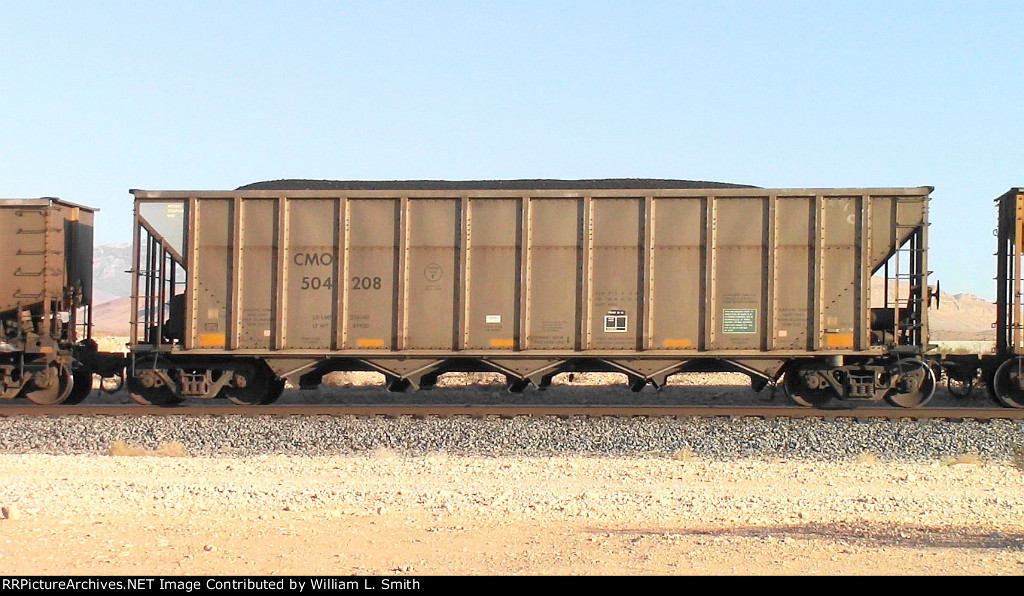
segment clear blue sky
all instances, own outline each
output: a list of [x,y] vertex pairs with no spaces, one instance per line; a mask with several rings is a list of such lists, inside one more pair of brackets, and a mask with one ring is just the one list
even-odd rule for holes
[[933,186],[930,268],[945,290],[994,298],[994,197],[1024,181],[1024,1],[994,2],[642,2],[299,2],[107,2],[0,1],[0,197],[56,196],[101,208],[98,243],[130,240],[130,189],[222,189],[266,179],[424,179],[660,177],[725,181],[769,187]]

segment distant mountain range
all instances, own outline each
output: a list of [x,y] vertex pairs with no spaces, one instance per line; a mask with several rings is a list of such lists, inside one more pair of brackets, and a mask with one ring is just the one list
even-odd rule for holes
[[[131,243],[113,243],[97,246],[94,250],[94,301],[93,318],[96,335],[127,335],[130,316]],[[940,309],[930,308],[929,317],[932,340],[981,340],[990,341],[995,339],[994,323],[996,316],[996,305],[969,293],[949,294],[942,292],[940,300]],[[875,276],[872,280],[872,294],[875,298],[882,296],[882,279]],[[900,294],[906,295],[905,284]]]
[[[972,294],[963,293],[949,294],[942,292],[938,301],[938,309],[934,301],[928,311],[930,339],[936,341],[995,341],[996,305]],[[873,306],[882,306],[883,286],[884,280],[879,277],[872,277],[872,294]],[[908,284],[901,283],[900,295],[904,297],[908,295]]]
[[131,243],[112,243],[94,247],[93,274],[93,299],[95,305],[118,298],[130,296],[132,256]]

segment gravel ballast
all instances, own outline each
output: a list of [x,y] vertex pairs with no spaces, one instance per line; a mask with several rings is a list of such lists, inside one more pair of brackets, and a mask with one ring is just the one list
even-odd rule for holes
[[106,453],[117,441],[152,450],[169,443],[180,443],[186,453],[196,456],[286,454],[311,456],[361,454],[384,448],[405,455],[445,454],[499,456],[559,455],[661,457],[686,452],[698,457],[723,460],[758,457],[842,461],[872,453],[882,461],[924,461],[973,455],[989,461],[1011,461],[1020,445],[1024,423],[999,420],[986,422],[788,419],[560,418],[547,417],[487,418],[360,418],[348,416],[122,417],[69,417],[62,418],[32,417],[0,418],[0,451],[8,453],[81,454]]
[[[1024,445],[1024,421],[978,421],[787,418],[553,417],[361,417],[341,415],[277,416],[246,414],[241,406],[235,416],[131,416],[5,417],[0,405],[0,453],[36,453],[56,455],[106,454],[116,442],[150,450],[174,443],[191,456],[243,456],[277,454],[311,456],[368,454],[380,449],[411,456],[434,454],[511,457],[556,455],[594,457],[663,457],[684,454],[715,460],[770,458],[841,462],[869,454],[882,461],[928,462],[971,455],[987,461],[1011,462]],[[623,405],[627,404],[747,406],[784,405],[789,401],[781,392],[752,393],[741,374],[700,374],[681,377],[663,391],[633,394],[617,383],[625,380],[599,373],[556,378],[551,390],[510,394],[499,385],[476,385],[461,376],[442,377],[437,390],[390,394],[365,374],[352,373],[331,378],[333,386],[314,391],[286,391],[279,403],[295,405],[338,404],[376,404],[559,405],[566,404]],[[986,405],[983,389],[962,403],[942,387],[930,404],[942,407]],[[94,394],[85,403],[131,404],[126,392],[105,396]]]

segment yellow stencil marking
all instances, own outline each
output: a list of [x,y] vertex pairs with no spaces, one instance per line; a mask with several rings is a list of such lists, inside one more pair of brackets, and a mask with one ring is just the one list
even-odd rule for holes
[[839,348],[852,348],[854,344],[854,335],[851,333],[826,333],[824,338],[826,347]]
[[218,347],[223,348],[225,345],[225,334],[221,333],[201,333],[199,336],[199,347],[204,348],[211,348]]

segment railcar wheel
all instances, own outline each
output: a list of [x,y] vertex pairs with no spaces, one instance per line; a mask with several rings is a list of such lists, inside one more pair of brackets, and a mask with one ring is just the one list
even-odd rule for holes
[[181,397],[177,395],[173,388],[165,384],[160,383],[156,383],[151,386],[147,386],[136,377],[129,376],[127,382],[130,398],[137,403],[141,405],[168,407],[177,405],[185,401]]
[[29,382],[25,397],[37,405],[55,405],[65,400],[71,391],[73,383],[71,372],[64,366],[57,364],[51,364],[44,369],[35,373]]
[[81,402],[86,399],[92,390],[93,380],[93,373],[91,369],[81,368],[72,374],[73,386],[68,396],[63,403],[73,405]]
[[266,369],[261,367],[252,378],[243,381],[244,377],[236,376],[235,383],[225,389],[225,394],[230,401],[237,405],[265,405],[276,401],[281,395],[285,386],[285,382]]
[[995,397],[1002,406],[1013,408],[1024,408],[1024,390],[1021,386],[1020,380],[1024,375],[1024,359],[1016,357],[1003,362],[996,371],[993,379],[992,388]]
[[784,386],[786,394],[797,404],[806,407],[820,407],[832,399],[833,395],[831,390],[827,387],[809,387],[803,374],[814,370],[814,365],[803,365],[789,368],[786,373],[784,379]]
[[931,367],[916,359],[906,359],[898,362],[897,367],[900,378],[897,383],[897,387],[890,390],[885,396],[886,401],[895,406],[906,408],[922,407],[933,397],[936,386],[935,374]]

